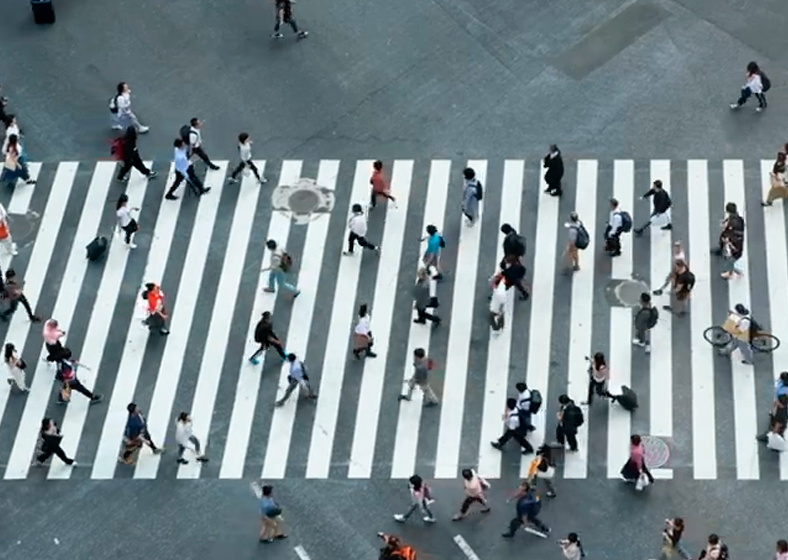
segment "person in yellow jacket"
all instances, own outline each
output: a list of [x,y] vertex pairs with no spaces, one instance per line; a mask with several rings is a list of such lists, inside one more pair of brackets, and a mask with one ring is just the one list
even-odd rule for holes
[[536,486],[538,480],[542,480],[547,488],[546,497],[553,498],[557,495],[552,481],[555,473],[555,466],[553,465],[549,447],[543,445],[538,448],[536,456],[529,465],[527,476],[529,483],[532,487]]

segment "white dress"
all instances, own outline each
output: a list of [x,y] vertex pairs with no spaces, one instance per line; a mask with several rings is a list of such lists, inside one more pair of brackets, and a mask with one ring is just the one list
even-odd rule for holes
[[26,376],[25,371],[17,366],[18,358],[15,351],[10,360],[6,360],[6,365],[9,375],[9,385],[12,381],[21,391],[27,392],[29,390],[26,385]]

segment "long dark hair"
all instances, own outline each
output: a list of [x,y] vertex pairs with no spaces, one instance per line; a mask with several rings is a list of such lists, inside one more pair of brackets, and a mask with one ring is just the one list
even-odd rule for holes
[[606,362],[604,354],[602,352],[598,352],[594,354],[593,359],[594,365],[597,370],[601,369],[602,367],[606,367]]
[[116,210],[118,210],[122,207],[128,203],[128,197],[126,193],[122,193],[119,197],[119,198],[116,205]]
[[124,150],[131,150],[135,148],[137,139],[137,129],[133,126],[128,126],[125,131],[124,138]]
[[11,134],[8,138],[7,150],[13,149],[18,156],[19,150],[19,137],[15,134]]
[[6,361],[10,360],[12,357],[15,350],[15,348],[14,344],[9,342],[5,344],[4,356]]

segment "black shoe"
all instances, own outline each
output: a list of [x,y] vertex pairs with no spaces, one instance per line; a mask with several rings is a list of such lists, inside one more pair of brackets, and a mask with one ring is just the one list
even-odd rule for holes
[[661,230],[672,230],[672,224],[668,224],[668,225],[662,227]]
[[635,229],[634,228],[633,233],[637,236],[642,236],[644,230],[639,228]]
[[96,404],[102,401],[103,399],[103,395],[99,394],[94,394],[91,400],[90,399],[90,404]]
[[549,194],[552,196],[558,197],[562,196],[562,191],[560,190],[554,190],[548,193]]
[[215,171],[220,169],[220,167],[214,164],[210,164],[208,168]]
[[165,199],[170,200],[177,200],[178,198],[178,197],[168,193],[168,194],[165,195]]
[[154,179],[158,174],[156,171],[150,171],[147,176],[147,179],[150,180]]
[[413,320],[413,323],[420,324],[426,324],[426,319],[422,320],[417,318]]
[[203,195],[211,191],[211,187],[206,187],[208,188],[205,188],[198,194]]
[[499,442],[495,441],[493,441],[492,443],[491,441],[491,446],[499,451],[503,449],[503,447]]
[[514,533],[508,531],[504,533],[503,532],[502,537],[505,538],[509,539],[514,537]]
[[621,255],[621,251],[619,250],[620,251],[616,251],[609,253],[609,256],[614,257],[622,256]]
[[209,461],[208,457],[204,456],[202,456],[197,458],[197,461],[202,463],[206,463]]
[[186,459],[180,458],[178,460],[177,458],[177,463],[183,465],[187,465],[188,463],[188,461]]
[[410,401],[411,399],[405,395],[398,395],[398,401]]
[[369,358],[376,358],[377,356],[377,354],[369,351],[366,352],[366,357]]

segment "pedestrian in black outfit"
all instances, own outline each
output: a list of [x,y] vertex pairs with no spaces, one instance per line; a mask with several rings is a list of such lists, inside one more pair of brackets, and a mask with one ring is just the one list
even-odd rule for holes
[[31,322],[40,322],[41,318],[33,313],[32,309],[23,291],[24,282],[18,280],[14,269],[8,269],[6,272],[5,287],[5,294],[7,295],[9,303],[9,308],[0,315],[0,318],[7,321],[16,311],[19,303],[21,302],[25,309]]
[[41,467],[52,455],[56,455],[60,459],[67,465],[72,466],[77,465],[74,459],[67,457],[60,444],[63,436],[53,420],[49,418],[42,419],[40,435],[42,441],[41,452],[36,458],[36,466]]
[[188,132],[188,137],[183,139],[188,141],[189,151],[189,155],[196,155],[212,170],[218,170],[219,166],[215,165],[205,151],[204,152],[201,134],[202,122],[197,118],[195,117],[190,120],[190,126]]
[[145,166],[138,152],[137,145],[137,129],[133,126],[128,126],[123,138],[122,149],[122,164],[116,177],[118,181],[128,181],[128,174],[133,167],[150,180],[158,174]]
[[559,445],[563,447],[566,441],[568,443],[572,452],[578,451],[577,430],[584,422],[582,410],[565,394],[559,396],[560,409],[558,413],[558,424],[556,428],[556,440]]
[[81,364],[76,360],[72,359],[72,354],[70,348],[63,348],[62,356],[57,364],[57,368],[56,379],[62,383],[58,399],[58,404],[67,404],[70,400],[71,391],[76,391],[81,394],[90,399],[90,404],[95,404],[99,402],[103,399],[102,395],[93,393],[82,384],[77,377],[77,367],[85,364]]
[[298,39],[306,38],[308,36],[308,32],[304,30],[300,30],[297,25],[292,13],[292,0],[276,0],[276,22],[272,38],[278,39],[283,37],[283,35],[280,31],[281,24],[289,24],[293,30],[297,35]]
[[262,314],[261,320],[256,325],[254,336],[255,341],[261,346],[249,357],[249,361],[254,365],[259,365],[259,356],[270,347],[276,349],[283,361],[288,357],[280,341],[272,329],[272,320],[270,311],[267,311]]
[[658,224],[662,223],[661,230],[672,230],[670,210],[672,205],[670,195],[665,191],[661,180],[655,180],[651,189],[642,196],[642,199],[652,198],[653,206],[653,210],[648,222],[641,227],[634,230],[634,234],[641,236],[645,229],[654,223]]
[[501,450],[509,440],[513,438],[520,445],[522,454],[529,454],[534,452],[533,448],[526,438],[527,432],[526,430],[527,426],[522,425],[519,412],[517,405],[517,399],[513,398],[508,398],[506,404],[506,410],[504,414],[504,422],[505,430],[503,434],[498,440],[491,443],[492,447]]
[[544,178],[548,186],[545,192],[553,196],[562,196],[562,190],[561,181],[564,174],[564,166],[560,150],[558,148],[556,144],[550,145],[548,154],[544,157],[543,166],[547,169]]
[[434,310],[440,305],[437,298],[437,275],[430,275],[431,267],[421,267],[418,272],[413,294],[414,296],[415,306],[418,316],[413,322],[419,324],[425,324],[428,319],[436,326],[441,323],[441,319],[436,314],[427,312],[428,307]]

